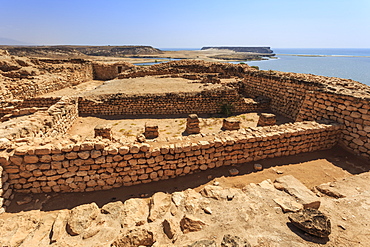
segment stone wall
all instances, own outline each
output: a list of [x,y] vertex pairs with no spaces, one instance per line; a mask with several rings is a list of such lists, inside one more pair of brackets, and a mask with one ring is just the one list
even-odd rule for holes
[[57,136],[64,133],[70,128],[74,121],[78,116],[77,98],[72,98],[64,97],[59,101],[50,107],[45,111],[39,111],[33,114],[10,119],[2,124],[0,128],[0,137],[9,140],[15,140],[21,138]]
[[251,71],[245,75],[243,90],[246,94],[253,97],[260,96],[264,96],[270,98],[270,105],[272,110],[296,121],[311,120],[320,120],[325,119],[334,121],[344,124],[343,134],[340,142],[342,146],[353,152],[366,158],[370,158],[370,128],[368,127],[370,123],[370,91],[369,87],[354,81],[344,79],[302,74],[288,73],[272,71]]
[[38,74],[26,77],[22,77],[11,80],[6,80],[6,92],[2,92],[2,100],[17,99],[26,99],[35,97],[44,94],[62,89],[66,87],[78,85],[83,82],[88,81],[93,79],[93,71],[91,62],[86,61],[58,60],[52,60],[50,61],[37,61],[39,65],[34,65],[34,69],[39,70]]
[[254,72],[247,73],[244,80],[245,86],[244,90],[247,95],[254,96],[264,96],[270,98],[270,106],[273,111],[280,114],[292,119],[295,119],[299,111],[305,96],[307,89],[312,87],[311,85],[300,80],[286,76],[275,76],[275,74],[267,72],[256,71]]
[[78,192],[110,189],[114,187],[127,186],[172,178],[207,169],[234,164],[255,161],[267,158],[294,155],[300,153],[333,148],[339,138],[341,125],[335,124],[321,124],[314,122],[298,122],[279,126],[258,127],[236,131],[227,131],[216,136],[212,135],[204,136],[201,141],[193,142],[189,138],[175,144],[165,143],[155,148],[146,143],[125,145],[112,142],[88,142],[72,144],[63,146],[47,144],[43,146],[32,147],[25,145],[17,148],[12,152],[2,156],[2,164],[5,170],[9,175],[9,183],[13,186],[15,191],[27,193],[53,192]]
[[243,78],[245,74],[250,68],[247,64],[232,64],[226,63],[208,62],[200,60],[191,60],[183,59],[185,60],[174,61],[152,65],[153,66],[135,66],[125,71],[118,76],[119,79],[140,77],[158,75],[173,75],[177,77],[180,74],[197,73],[201,73],[203,74],[208,73],[217,74],[219,78],[223,78],[238,77]]
[[342,138],[340,142],[343,146],[359,155],[370,158],[370,97],[366,98],[362,98],[346,95],[341,95],[337,93],[320,91],[308,91],[299,113],[296,121],[329,119],[340,123],[344,126]]
[[244,99],[235,89],[227,88],[217,90],[212,90],[199,92],[154,94],[136,95],[117,94],[111,95],[100,95],[93,98],[91,97],[79,98],[79,112],[83,115],[141,115],[146,114],[150,115],[157,114],[188,114],[195,113],[199,114],[206,113],[220,113],[222,105],[227,104],[233,108],[233,112],[249,112],[253,111],[264,110],[268,108],[268,102],[258,102],[252,99]]
[[[3,168],[4,167],[0,166],[0,214],[4,212],[5,212],[7,206],[9,206],[12,198],[13,197],[12,192],[13,192],[12,187],[9,182],[9,177],[7,173]],[[0,163],[1,165],[1,160]]]
[[94,79],[99,80],[110,80],[115,78],[122,72],[126,70],[135,66],[129,63],[125,62],[107,63],[99,62],[95,62],[94,61],[93,66]]

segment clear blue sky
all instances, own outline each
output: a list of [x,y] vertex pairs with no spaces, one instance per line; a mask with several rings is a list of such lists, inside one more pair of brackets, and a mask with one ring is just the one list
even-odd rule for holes
[[161,48],[169,47],[198,48],[205,46],[225,45],[252,46],[269,46],[277,48],[295,48],[299,47],[326,48],[370,48],[370,0],[231,0],[74,0],[0,0],[0,38],[7,38],[34,44],[45,44],[49,45],[62,44],[123,45],[150,45]]

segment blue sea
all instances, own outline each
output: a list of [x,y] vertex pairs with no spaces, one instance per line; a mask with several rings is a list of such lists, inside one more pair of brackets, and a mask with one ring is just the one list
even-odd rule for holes
[[[273,70],[287,72],[303,73],[350,79],[366,84],[370,86],[370,48],[275,48],[271,47],[277,58],[259,61],[246,61],[246,63],[251,66],[257,66],[262,70]],[[200,48],[159,48],[162,50],[200,50]]]
[[365,84],[370,85],[370,49],[363,49],[333,48],[329,49],[305,48],[294,49],[284,48],[271,48],[279,59],[272,59],[260,61],[245,62],[251,66],[257,66],[263,70],[274,70],[288,72],[303,73],[351,79]]

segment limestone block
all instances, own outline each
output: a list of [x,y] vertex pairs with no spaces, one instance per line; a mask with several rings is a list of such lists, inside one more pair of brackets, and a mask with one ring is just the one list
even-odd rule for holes
[[101,138],[112,140],[112,126],[108,124],[109,125],[97,125],[94,129],[94,136],[97,137],[103,137]]
[[310,190],[297,179],[291,175],[287,175],[278,178],[275,180],[274,185],[277,189],[283,190],[287,193],[296,198],[298,203],[301,203],[304,207],[305,208],[313,208],[318,209],[320,206],[320,201],[318,197]]
[[145,138],[149,139],[153,139],[158,137],[159,135],[158,129],[158,125],[154,124],[152,124],[146,123],[145,125],[145,129],[144,134]]
[[274,114],[266,113],[261,113],[259,119],[258,124],[257,122],[257,126],[271,126],[276,124],[276,116]]
[[199,134],[200,132],[200,128],[199,124],[200,122],[198,117],[197,114],[191,114],[187,117],[187,121],[186,128],[185,132],[189,134]]
[[223,124],[222,129],[225,130],[236,130],[240,129],[240,120],[239,120],[235,118],[228,118],[223,120]]

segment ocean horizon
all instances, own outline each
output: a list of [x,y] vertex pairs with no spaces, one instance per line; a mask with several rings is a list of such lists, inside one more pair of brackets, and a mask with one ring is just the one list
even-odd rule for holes
[[[276,48],[270,47],[276,55],[276,58],[259,61],[239,61],[244,62],[251,66],[257,66],[262,70],[273,70],[285,72],[303,73],[348,79],[351,79],[370,86],[370,48]],[[158,48],[162,50],[199,50],[202,48]]]

